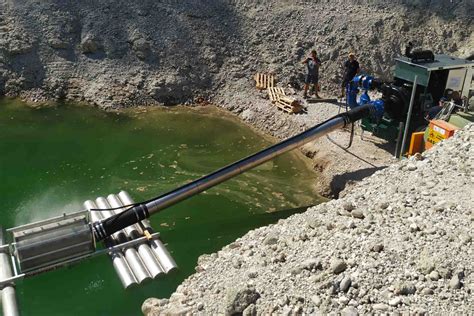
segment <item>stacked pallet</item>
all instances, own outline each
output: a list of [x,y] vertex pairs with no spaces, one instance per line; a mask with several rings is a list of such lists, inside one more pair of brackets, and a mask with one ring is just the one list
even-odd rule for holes
[[266,89],[270,87],[274,87],[275,79],[274,80],[274,75],[272,74],[257,73],[255,76],[256,85],[257,89],[262,90]]
[[299,101],[293,98],[284,95],[280,95],[279,99],[275,103],[276,106],[280,109],[288,113],[293,114],[299,113],[303,111],[305,109],[304,108]]
[[285,90],[281,87],[270,87],[266,90],[268,91],[269,98],[273,104],[274,104],[280,109],[286,112],[291,114],[303,112],[304,108],[299,101],[286,95]]
[[269,98],[273,104],[282,110],[290,114],[303,112],[304,108],[299,101],[286,95],[284,88],[280,87],[275,87],[275,78],[273,74],[257,73],[254,78],[256,82],[256,88],[260,90],[266,89],[268,93]]

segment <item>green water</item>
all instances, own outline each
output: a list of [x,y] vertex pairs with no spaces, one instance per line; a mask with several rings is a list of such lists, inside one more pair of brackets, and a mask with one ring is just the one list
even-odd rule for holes
[[[117,113],[107,113],[96,109],[70,105],[62,105],[55,108],[32,109],[16,101],[0,98],[0,195],[2,203],[0,210],[0,225],[10,227],[68,212],[80,210],[85,200],[127,190],[136,201],[151,198],[270,145],[271,142],[222,112],[211,108],[197,110],[184,108],[133,110]],[[152,224],[160,233],[180,268],[178,272],[131,290],[124,291],[108,257],[101,256],[71,267],[61,269],[23,280],[16,286],[22,315],[139,315],[142,302],[148,297],[168,297],[185,278],[193,273],[199,254],[215,252],[253,228],[273,223],[294,213],[300,208],[321,202],[310,187],[314,177],[301,157],[295,153],[284,155],[249,172],[168,209],[152,218]]]

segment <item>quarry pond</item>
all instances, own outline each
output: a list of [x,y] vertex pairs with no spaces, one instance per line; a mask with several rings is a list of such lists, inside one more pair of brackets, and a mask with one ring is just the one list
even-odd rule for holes
[[[271,145],[275,141],[262,136],[229,115],[212,107],[196,108],[177,107],[171,108],[142,108],[112,112],[105,112],[95,108],[69,104],[63,104],[53,107],[34,109],[12,99],[0,99],[0,194],[2,198],[0,213],[0,225],[7,228],[83,209],[82,203],[86,200],[125,190],[137,201],[149,199]],[[199,255],[214,252],[243,235],[249,230],[278,221],[323,200],[313,192],[314,175],[305,159],[299,153],[293,152],[282,156],[251,171],[172,207],[151,218],[152,225],[158,231],[180,269],[172,274],[125,292],[107,256],[100,256],[70,267],[60,269],[23,280],[16,287],[22,315],[139,315],[142,302],[149,297],[168,297],[185,278],[193,273]]]

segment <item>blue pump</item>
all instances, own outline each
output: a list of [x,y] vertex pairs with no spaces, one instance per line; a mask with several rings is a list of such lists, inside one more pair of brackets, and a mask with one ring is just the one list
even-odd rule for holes
[[[349,107],[351,109],[364,105],[370,105],[372,111],[371,115],[377,119],[381,118],[384,113],[385,102],[382,99],[372,100],[368,94],[369,90],[380,88],[381,82],[371,76],[365,75],[358,75],[353,78],[346,88],[346,94],[347,96],[346,103]],[[361,88],[363,93],[357,98]]]

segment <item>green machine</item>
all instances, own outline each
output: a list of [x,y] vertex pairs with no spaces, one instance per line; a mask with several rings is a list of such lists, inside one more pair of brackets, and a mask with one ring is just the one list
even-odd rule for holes
[[[468,112],[469,103],[473,103],[474,87],[473,81],[474,71],[474,61],[467,60],[446,55],[435,55],[430,51],[418,51],[412,52],[408,46],[405,56],[395,59],[394,76],[392,82],[388,83],[377,82],[375,78],[371,84],[361,87],[366,91],[360,98],[362,99],[369,88],[377,88],[382,94],[382,100],[397,104],[398,110],[385,114],[380,120],[368,119],[362,120],[362,127],[364,131],[368,131],[381,138],[391,141],[400,141],[407,123],[406,135],[410,135],[416,131],[423,131],[428,124],[428,120],[441,111],[440,101],[451,101],[457,104],[457,109],[464,108],[464,112]],[[468,114],[462,114],[463,116],[473,117]]]

